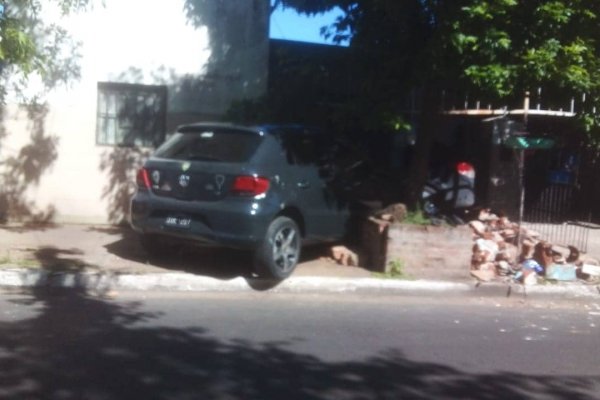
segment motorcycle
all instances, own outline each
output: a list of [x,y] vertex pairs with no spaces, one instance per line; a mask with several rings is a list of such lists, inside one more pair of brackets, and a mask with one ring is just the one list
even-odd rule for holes
[[465,161],[461,161],[443,169],[438,173],[428,179],[422,191],[421,202],[422,209],[426,216],[435,224],[440,224],[446,222],[453,225],[464,224],[464,216],[475,206],[475,181],[476,173],[473,165]]

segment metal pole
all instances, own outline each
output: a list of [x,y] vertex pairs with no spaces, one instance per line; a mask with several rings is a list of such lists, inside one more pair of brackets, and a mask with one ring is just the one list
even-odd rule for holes
[[[525,194],[524,177],[525,161],[525,149],[519,149],[518,157],[519,181],[520,187],[519,220],[518,222],[519,226],[517,238],[517,243],[519,254],[521,254],[522,247],[521,238],[521,233],[523,221],[524,214]],[[528,116],[528,112],[530,104],[530,93],[527,91],[525,94],[523,112],[523,120],[526,130],[527,128]]]

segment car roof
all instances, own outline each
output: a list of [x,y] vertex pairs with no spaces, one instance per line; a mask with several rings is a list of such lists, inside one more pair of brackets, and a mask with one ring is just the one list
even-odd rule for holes
[[177,127],[177,131],[182,133],[195,132],[199,130],[210,129],[232,128],[235,129],[257,131],[254,127],[239,125],[231,123],[223,122],[198,122],[189,124],[181,125]]
[[314,133],[318,132],[318,129],[300,124],[268,124],[254,125],[250,126],[226,122],[199,122],[182,125],[177,128],[177,132],[186,133],[197,132],[198,130],[209,129],[220,129],[227,128],[258,133],[262,132],[283,131],[287,133],[299,133],[301,132]]

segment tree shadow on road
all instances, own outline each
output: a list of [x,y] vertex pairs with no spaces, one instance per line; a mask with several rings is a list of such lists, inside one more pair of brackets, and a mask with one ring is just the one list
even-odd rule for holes
[[562,375],[549,377],[506,373],[484,374],[470,374],[439,364],[408,360],[397,348],[365,360],[329,362],[312,355],[295,352],[286,341],[256,343],[242,338],[227,341],[213,335],[204,327],[200,316],[190,315],[185,327],[161,326],[161,314],[145,311],[142,303],[110,300],[90,295],[80,290],[51,290],[39,288],[3,295],[10,302],[4,304],[5,312],[0,325],[0,395],[4,400],[39,399],[198,399],[300,399],[305,400],[328,399],[525,399],[534,398],[557,399],[591,399],[598,394],[598,375],[581,378]]
[[92,270],[98,270],[99,268],[83,260],[82,257],[84,255],[82,251],[78,249],[61,249],[53,247],[45,246],[34,249],[30,249],[37,260],[40,264],[43,270],[50,272],[69,272],[73,273],[88,272]]

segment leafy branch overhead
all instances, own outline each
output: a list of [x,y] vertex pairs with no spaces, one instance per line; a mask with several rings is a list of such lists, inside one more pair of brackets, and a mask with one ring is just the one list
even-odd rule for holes
[[[77,41],[70,37],[66,30],[46,18],[48,9],[54,9],[58,14],[63,16],[90,7],[93,0],[8,0],[3,3],[4,11],[0,21],[0,74],[3,79],[11,78],[11,83],[18,92],[26,83],[28,78],[34,74],[40,77],[46,88],[51,88],[60,83],[65,83],[79,75],[77,51],[78,47]],[[6,86],[2,84],[2,90],[6,91]]]
[[[361,70],[365,81],[391,85],[406,90],[434,83],[445,87],[458,86],[465,91],[477,92],[491,100],[519,99],[525,91],[542,87],[550,94],[567,98],[585,92],[593,102],[600,98],[600,2],[584,0],[405,0],[279,0],[283,6],[293,8],[302,13],[315,14],[339,7],[345,14],[330,26],[324,27],[323,33],[334,40],[343,40],[349,36],[352,50],[367,56],[360,61],[365,64]],[[378,96],[376,91],[370,95]]]

